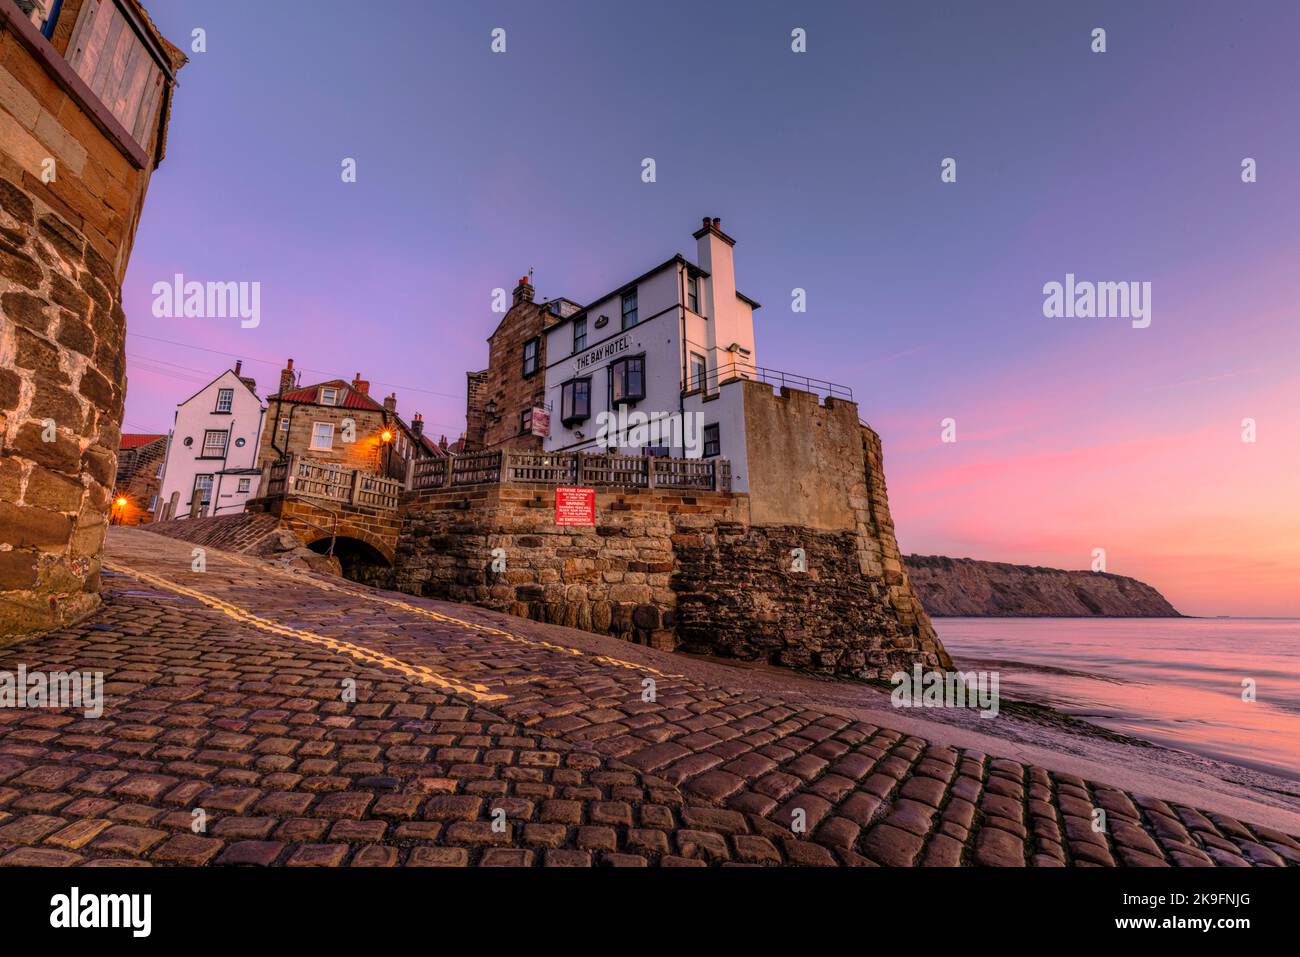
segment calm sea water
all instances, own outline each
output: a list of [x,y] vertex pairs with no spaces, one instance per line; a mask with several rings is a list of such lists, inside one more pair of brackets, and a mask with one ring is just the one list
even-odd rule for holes
[[[939,618],[933,624],[959,669],[999,670],[1000,692],[1009,698],[1049,705],[1121,733],[1300,780],[1300,620],[1262,619],[1032,619]],[[1256,702],[1242,701],[1242,680],[1248,678],[1255,681]]]

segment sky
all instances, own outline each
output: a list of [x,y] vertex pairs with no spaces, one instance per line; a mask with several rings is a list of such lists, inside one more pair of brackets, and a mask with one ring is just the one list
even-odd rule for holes
[[[1300,64],[1300,5],[1289,2],[962,3],[424,2],[269,4],[255,0],[148,0],[156,24],[188,52],[199,28],[207,42],[179,75],[165,161],[153,177],[125,284],[129,384],[124,431],[167,432],[177,405],[239,357],[267,394],[290,356],[309,382],[359,373],[437,436],[464,429],[465,371],[485,367],[493,291],[533,269],[537,295],[587,302],[678,252],[696,258],[691,232],[710,214],[735,238],[737,286],[756,301],[757,364],[847,385],[883,440],[892,512],[903,551],[1086,570],[1103,548],[1107,570],[1149,581],[1187,615],[1300,616]],[[231,319],[154,317],[152,286],[179,273],[189,280],[261,283],[261,322],[253,329]],[[1121,318],[1044,317],[1044,284],[1078,281],[1151,283],[1149,327]],[[794,29],[806,31],[806,53],[791,50]],[[356,160],[356,183],[342,181],[344,159]],[[792,310],[792,290],[805,289],[807,311]],[[505,53],[491,52],[493,30],[505,30]],[[1243,159],[1255,160],[1256,182],[1242,182]],[[1105,29],[1105,53],[1092,52],[1094,28]],[[655,182],[641,180],[644,158],[655,159]],[[956,182],[940,178],[947,158],[955,160]],[[1245,418],[1254,420],[1255,442],[1242,441]]]

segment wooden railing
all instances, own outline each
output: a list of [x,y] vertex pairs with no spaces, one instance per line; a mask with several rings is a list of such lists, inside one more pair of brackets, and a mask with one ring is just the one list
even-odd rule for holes
[[732,487],[730,462],[722,459],[696,459],[590,453],[549,453],[529,451],[494,450],[415,461],[408,486],[413,490],[448,488],[482,484],[512,483],[634,488],[656,488],[730,492]]
[[339,464],[290,455],[288,459],[271,463],[267,468],[266,493],[267,497],[303,497],[357,506],[388,510],[395,510],[404,487],[403,481]]
[[486,484],[535,484],[730,492],[733,486],[729,460],[715,458],[697,459],[591,453],[548,453],[529,451],[496,450],[412,461],[406,482],[344,465],[291,455],[288,459],[269,464],[263,481],[267,497],[305,497],[327,502],[387,510],[397,509],[402,491],[453,488]]

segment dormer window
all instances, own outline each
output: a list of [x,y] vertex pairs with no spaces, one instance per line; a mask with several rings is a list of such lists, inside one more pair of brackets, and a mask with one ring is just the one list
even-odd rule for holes
[[338,389],[330,387],[322,387],[320,391],[320,404],[330,406],[337,405],[338,395]]

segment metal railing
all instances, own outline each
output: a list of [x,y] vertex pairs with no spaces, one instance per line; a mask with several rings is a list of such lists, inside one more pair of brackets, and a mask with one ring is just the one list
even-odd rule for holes
[[704,373],[688,376],[687,391],[703,390],[712,393],[722,383],[738,379],[746,379],[762,382],[778,388],[789,388],[812,393],[824,397],[853,401],[853,393],[850,387],[820,379],[757,366],[742,360],[733,360]]
[[729,492],[733,488],[729,460],[676,458],[644,455],[632,456],[602,453],[554,453],[508,450],[494,450],[415,461],[409,486],[412,490],[450,488],[484,484],[539,484],[626,488],[654,488]]

